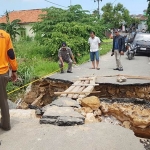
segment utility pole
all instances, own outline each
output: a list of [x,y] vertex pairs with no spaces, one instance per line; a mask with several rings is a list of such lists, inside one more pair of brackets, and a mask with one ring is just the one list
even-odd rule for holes
[[98,12],[98,16],[100,20],[101,19],[100,8],[100,1],[103,1],[101,0],[94,0],[94,2],[98,2],[98,10],[97,8]]
[[70,8],[72,4],[72,0],[70,0]]

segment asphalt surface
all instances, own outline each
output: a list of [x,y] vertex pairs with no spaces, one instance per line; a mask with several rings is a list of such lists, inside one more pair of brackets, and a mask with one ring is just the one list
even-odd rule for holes
[[12,118],[11,123],[13,128],[9,131],[5,132],[0,129],[0,150],[144,150],[144,146],[140,143],[138,138],[134,136],[134,133],[130,130],[128,130],[120,126],[117,126],[105,123],[98,123],[79,126],[69,127],[61,127],[50,125],[40,125],[39,123],[39,119],[30,119]]
[[[144,150],[144,146],[140,143],[138,138],[134,136],[134,133],[130,130],[126,129],[122,127],[109,124],[105,123],[98,123],[79,126],[69,127],[61,127],[50,125],[39,125],[39,119],[31,118],[27,117],[21,117],[22,112],[18,112],[20,113],[15,117],[11,117],[11,122],[12,128],[10,131],[6,132],[0,129],[0,150],[61,150]],[[150,76],[150,61],[149,57],[145,56],[137,56],[131,61],[127,59],[126,55],[122,57],[122,63],[124,67],[124,72],[114,71],[115,65],[115,58],[110,56],[111,52],[106,55],[101,57],[100,66],[102,70],[94,70],[89,69],[91,66],[91,62],[86,63],[80,66],[73,68],[74,73],[70,74],[65,73],[63,74],[58,73],[50,77],[51,78],[73,81],[78,78],[88,76],[95,75],[98,77],[97,82],[102,83],[117,83],[115,77],[111,78],[103,78],[98,76],[102,76],[115,75],[122,74],[140,76]],[[126,82],[121,84],[146,83],[150,82],[149,80],[139,80],[131,79]]]
[[66,73],[62,74],[58,73],[53,75],[50,77],[49,78],[61,79],[64,80],[73,81],[79,78],[80,77],[90,76],[94,75],[97,76],[97,82],[100,83],[108,83],[121,84],[125,84],[146,83],[150,83],[150,80],[132,79],[128,79],[127,82],[121,83],[116,82],[116,77],[101,77],[99,76],[104,76],[119,75],[117,74],[123,75],[142,76],[149,76],[150,74],[150,59],[149,57],[145,55],[141,55],[135,56],[136,57],[132,60],[128,60],[126,54],[121,58],[122,64],[124,68],[124,71],[114,71],[113,68],[116,68],[115,58],[113,55],[111,58],[111,53],[109,53],[101,57],[100,58],[100,70],[93,69],[89,69],[91,66],[92,68],[91,62],[88,62],[79,66],[75,66],[73,69],[73,73],[71,74]]

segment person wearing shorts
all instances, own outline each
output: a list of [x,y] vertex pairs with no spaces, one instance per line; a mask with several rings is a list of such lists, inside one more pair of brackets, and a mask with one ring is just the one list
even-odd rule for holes
[[[100,38],[96,36],[94,31],[93,30],[90,34],[90,38],[89,38],[88,42],[90,45],[90,58],[92,62],[92,68],[90,69],[95,69],[100,70],[99,65],[99,54],[100,42],[101,44]],[[96,59],[96,64],[95,62]]]

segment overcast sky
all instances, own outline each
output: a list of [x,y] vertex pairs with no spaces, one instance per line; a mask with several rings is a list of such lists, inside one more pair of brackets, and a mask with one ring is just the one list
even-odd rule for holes
[[[17,10],[24,10],[33,9],[44,8],[54,6],[59,7],[55,5],[47,2],[44,0],[1,0],[0,7],[0,16],[3,15],[6,10],[10,11]],[[105,4],[109,2],[114,3],[114,5],[120,2],[121,3],[130,11],[130,14],[140,14],[144,12],[142,11],[146,9],[148,4],[147,1],[148,0],[102,0],[102,2],[100,2],[100,7],[104,6]],[[69,6],[71,1],[72,5],[78,4],[82,5],[83,9],[89,10],[91,11],[97,9],[97,3],[94,3],[94,0],[49,0],[51,2],[59,4],[65,7]]]

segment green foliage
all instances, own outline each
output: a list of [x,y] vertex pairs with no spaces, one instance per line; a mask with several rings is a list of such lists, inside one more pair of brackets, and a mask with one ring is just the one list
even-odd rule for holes
[[114,7],[112,3],[107,3],[106,5],[102,7],[103,14],[102,16],[103,22],[109,26],[111,28],[119,28],[123,23],[127,26],[129,26],[133,24],[134,23],[138,23],[139,21],[140,20],[131,17],[128,10],[120,3],[119,3],[116,5]]
[[64,10],[59,8],[52,7],[44,10],[43,11],[47,12],[40,16],[42,20],[42,21],[34,25],[33,29],[37,34],[36,40],[40,41],[40,44],[45,46],[49,53],[46,52],[47,56],[52,58],[56,60],[57,58],[58,60],[57,54],[58,56],[58,50],[60,47],[62,42],[65,41],[72,50],[77,60],[77,61],[84,55],[88,53],[89,45],[88,47],[87,41],[89,37],[89,32],[93,30],[95,31],[100,38],[104,38],[104,32],[106,28],[103,24],[98,18],[93,15],[89,14],[89,12],[82,9],[83,8],[79,5],[74,5],[76,6],[71,6],[68,10]]
[[19,30],[23,30],[22,29],[19,24],[21,20],[17,19],[12,21],[13,22],[10,22],[9,15],[9,14],[6,10],[5,16],[6,14],[6,23],[0,23],[0,28],[4,30],[10,34],[12,40],[15,40],[16,36],[19,35]]
[[147,15],[148,18],[147,23],[148,27],[148,31],[150,31],[150,1],[148,2]]
[[[49,52],[47,51],[45,46],[41,45],[36,41],[20,41],[14,43],[15,52],[17,57],[17,59],[19,66],[18,72],[19,78],[20,80],[14,84],[11,82],[9,83],[7,87],[7,91],[9,92],[13,90],[18,89],[19,87],[24,85],[39,78],[49,74],[59,69],[59,67],[58,62],[44,57]],[[101,47],[102,49],[100,52],[101,55],[105,54],[110,51],[110,50],[112,46],[112,40],[106,40],[105,38],[104,42]],[[26,88],[23,88],[23,89],[9,95],[9,99],[15,101],[17,96],[18,97],[21,97],[21,95],[19,96],[17,95],[23,93]],[[89,52],[86,53],[86,54],[81,57],[82,56],[77,56],[80,58],[78,62],[80,64],[84,63],[89,60]]]

